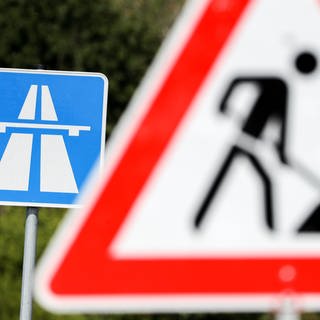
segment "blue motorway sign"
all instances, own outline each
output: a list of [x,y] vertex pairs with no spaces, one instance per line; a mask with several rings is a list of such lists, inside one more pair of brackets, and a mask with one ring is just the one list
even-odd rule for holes
[[106,119],[107,90],[108,82],[106,76],[96,73],[66,72],[35,70],[0,69],[0,203],[12,205],[44,206],[59,207],[72,207],[84,184],[93,166],[97,161],[101,163],[104,152]]

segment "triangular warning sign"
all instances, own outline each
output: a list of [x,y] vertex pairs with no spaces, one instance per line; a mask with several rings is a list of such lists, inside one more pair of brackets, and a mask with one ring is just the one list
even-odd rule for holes
[[105,174],[87,208],[80,212],[72,211],[55,237],[38,267],[35,288],[38,301],[54,311],[118,312],[133,311],[259,310],[276,308],[279,297],[289,292],[301,298],[300,306],[314,308],[319,307],[320,281],[316,275],[320,267],[318,201],[320,171],[316,164],[320,156],[318,150],[319,126],[316,119],[319,115],[318,94],[320,82],[317,60],[320,55],[320,45],[317,32],[320,26],[320,6],[317,0],[196,0],[188,2],[172,33],[166,41],[112,137],[107,153]]

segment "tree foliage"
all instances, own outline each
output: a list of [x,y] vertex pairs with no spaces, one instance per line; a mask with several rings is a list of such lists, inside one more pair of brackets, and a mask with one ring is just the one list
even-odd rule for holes
[[180,8],[183,0],[97,0],[93,1],[77,0],[44,0],[40,1],[32,0],[5,0],[0,2],[0,66],[14,68],[32,68],[38,64],[44,65],[47,69],[60,70],[92,71],[105,73],[110,81],[110,86],[108,106],[108,115],[109,131],[124,109],[135,88],[153,57],[161,41],[174,17]]
[[[91,71],[105,73],[109,79],[110,88],[108,100],[108,132],[111,131],[155,54],[162,40],[184,1],[185,0],[96,0],[92,1],[82,0],[1,0],[0,5],[0,67],[15,68],[34,68],[38,63],[43,65],[48,69],[59,70]],[[5,320],[17,319],[19,315],[25,208],[13,207],[0,207],[0,319]],[[55,315],[47,312],[35,303],[33,320],[67,319],[74,320],[100,320],[104,319],[117,320],[171,320],[175,319],[186,320],[196,319],[201,320],[215,319],[224,320],[271,320],[273,315],[262,314],[214,315],[203,314],[167,315],[119,315],[115,316],[95,315]],[[38,239],[38,257],[42,252],[64,213],[64,209],[40,209]],[[305,315],[305,319],[313,320],[320,319],[315,315]]]

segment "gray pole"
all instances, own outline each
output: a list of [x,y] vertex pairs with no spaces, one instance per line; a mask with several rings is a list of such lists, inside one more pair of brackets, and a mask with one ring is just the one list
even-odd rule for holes
[[296,307],[293,300],[290,296],[283,298],[282,304],[280,308],[276,314],[275,319],[276,320],[300,320],[300,316],[296,309]]
[[33,283],[34,269],[36,250],[37,230],[38,220],[38,216],[39,208],[35,207],[27,207],[26,212],[25,232],[23,261],[22,278],[21,298],[20,309],[20,320],[32,320],[32,309]]

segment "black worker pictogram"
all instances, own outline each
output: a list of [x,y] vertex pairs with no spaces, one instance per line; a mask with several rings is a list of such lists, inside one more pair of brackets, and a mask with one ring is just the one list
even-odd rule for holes
[[[239,139],[234,142],[212,182],[196,213],[194,220],[194,225],[197,229],[201,227],[207,215],[209,207],[212,205],[218,192],[234,161],[240,156],[247,158],[258,177],[263,188],[264,208],[264,221],[267,228],[271,230],[276,229],[274,218],[275,211],[273,201],[274,196],[272,180],[254,152],[254,143],[250,146],[243,147],[240,142],[243,136],[249,137],[251,141],[263,140],[262,135],[264,130],[270,121],[274,121],[279,128],[278,132],[277,141],[275,142],[274,149],[281,163],[290,167],[294,170],[287,154],[287,124],[288,112],[290,108],[288,105],[288,97],[290,93],[290,86],[285,80],[280,77],[267,75],[255,76],[244,76],[235,77],[230,83],[222,97],[218,111],[227,115],[229,99],[236,88],[242,84],[247,83],[255,85],[259,88],[259,95],[252,106],[248,115],[241,127]],[[311,74],[316,70],[317,62],[315,55],[311,52],[303,51],[298,54],[293,62],[294,66],[299,73],[304,76]],[[320,231],[320,203],[311,213],[307,219],[298,230],[299,232]]]

